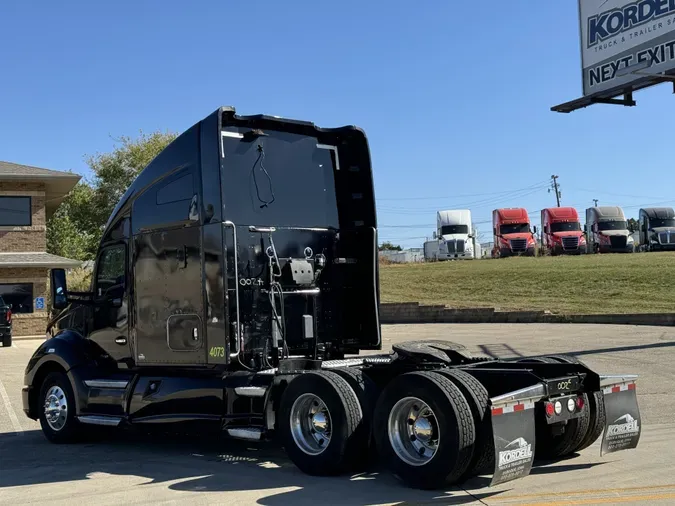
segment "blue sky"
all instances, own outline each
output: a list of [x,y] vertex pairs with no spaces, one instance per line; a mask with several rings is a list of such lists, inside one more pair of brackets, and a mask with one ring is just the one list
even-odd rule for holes
[[279,1],[93,1],[39,2],[3,2],[0,8],[0,160],[88,174],[84,156],[113,149],[115,137],[159,130],[181,131],[222,105],[233,105],[243,114],[265,113],[314,121],[321,126],[358,125],[366,130],[372,150],[381,238],[416,247],[434,230],[436,210],[470,207],[479,228],[487,237],[492,208],[522,206],[533,212],[556,203],[543,184],[553,173],[560,176],[563,204],[585,209],[596,197],[602,204],[623,205],[629,216],[636,216],[640,205],[662,203],[674,206],[675,171],[670,168],[671,148],[666,120],[673,99],[667,84],[636,93],[637,108],[598,105],[566,115],[550,112],[550,106],[581,96],[581,86],[576,2],[426,0],[422,2],[344,0],[340,2]]

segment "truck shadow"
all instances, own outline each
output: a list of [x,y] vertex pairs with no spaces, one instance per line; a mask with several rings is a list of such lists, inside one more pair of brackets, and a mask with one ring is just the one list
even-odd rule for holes
[[[256,503],[269,506],[316,504],[318,498],[330,505],[363,505],[387,503],[406,504],[468,504],[500,493],[506,490],[493,490],[470,495],[458,487],[445,491],[421,491],[408,488],[387,472],[375,469],[351,476],[325,478],[304,475],[288,460],[280,447],[272,443],[254,444],[237,441],[216,441],[201,437],[153,437],[126,432],[111,434],[93,441],[70,445],[55,445],[47,442],[39,430],[18,434],[0,433],[0,488],[84,481],[107,475],[135,477],[136,485],[125,484],[131,494],[134,488],[154,484],[166,484],[167,489],[185,492],[252,492],[250,501],[259,496]],[[43,494],[35,488],[33,493]],[[28,489],[27,498],[32,494]]]
[[[631,351],[661,348],[666,348],[675,347],[675,341],[662,342],[639,345],[632,345],[591,349],[583,350],[558,352],[566,355],[579,356]],[[487,344],[476,345],[477,350],[492,358],[500,358],[504,359],[513,358],[522,358],[523,354],[514,349],[510,346],[505,344]],[[544,355],[538,355],[528,354],[527,357],[544,356]]]

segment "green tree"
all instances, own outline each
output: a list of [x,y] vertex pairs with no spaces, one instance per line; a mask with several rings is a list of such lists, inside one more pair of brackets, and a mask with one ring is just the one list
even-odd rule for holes
[[81,181],[67,196],[47,224],[47,248],[50,253],[80,260],[88,260],[94,258],[105,224],[113,210],[134,179],[177,135],[170,132],[156,132],[149,134],[141,133],[136,139],[126,136],[117,139],[117,145],[110,153],[99,153],[85,158],[94,176],[90,181]]
[[400,245],[395,245],[388,241],[387,242],[383,242],[379,247],[380,252],[381,251],[390,250],[397,251],[401,251],[402,249]]

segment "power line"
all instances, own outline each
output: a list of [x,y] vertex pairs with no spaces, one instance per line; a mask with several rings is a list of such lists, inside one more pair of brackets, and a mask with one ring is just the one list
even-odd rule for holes
[[538,186],[544,183],[548,183],[548,179],[526,187],[518,189],[505,190],[496,192],[492,192],[471,194],[460,194],[451,196],[433,197],[402,197],[378,198],[375,200],[381,201],[394,200],[398,201],[407,200],[433,200],[450,199],[468,197],[476,197],[494,195],[500,195],[512,193],[533,188],[534,186]]

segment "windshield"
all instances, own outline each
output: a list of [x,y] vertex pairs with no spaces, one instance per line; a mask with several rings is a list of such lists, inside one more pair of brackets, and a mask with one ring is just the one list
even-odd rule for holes
[[556,232],[576,231],[580,231],[581,229],[579,222],[565,222],[561,223],[552,223],[550,226],[551,232],[555,233]]
[[675,219],[650,219],[649,224],[651,228],[666,227],[675,227]]
[[441,227],[441,235],[462,234],[468,234],[469,230],[467,225],[447,225]]
[[234,137],[223,137],[223,171],[226,175],[223,181],[224,204],[227,219],[239,225],[271,225],[281,227],[324,228],[338,228],[338,219],[334,177],[335,155],[333,150],[318,146],[316,138],[267,130],[266,135],[250,141]]
[[525,223],[521,224],[515,224],[501,225],[500,230],[502,235],[510,234],[523,233],[529,233],[530,231],[529,224]]
[[624,221],[610,221],[606,222],[598,222],[598,230],[627,230],[627,223]]

